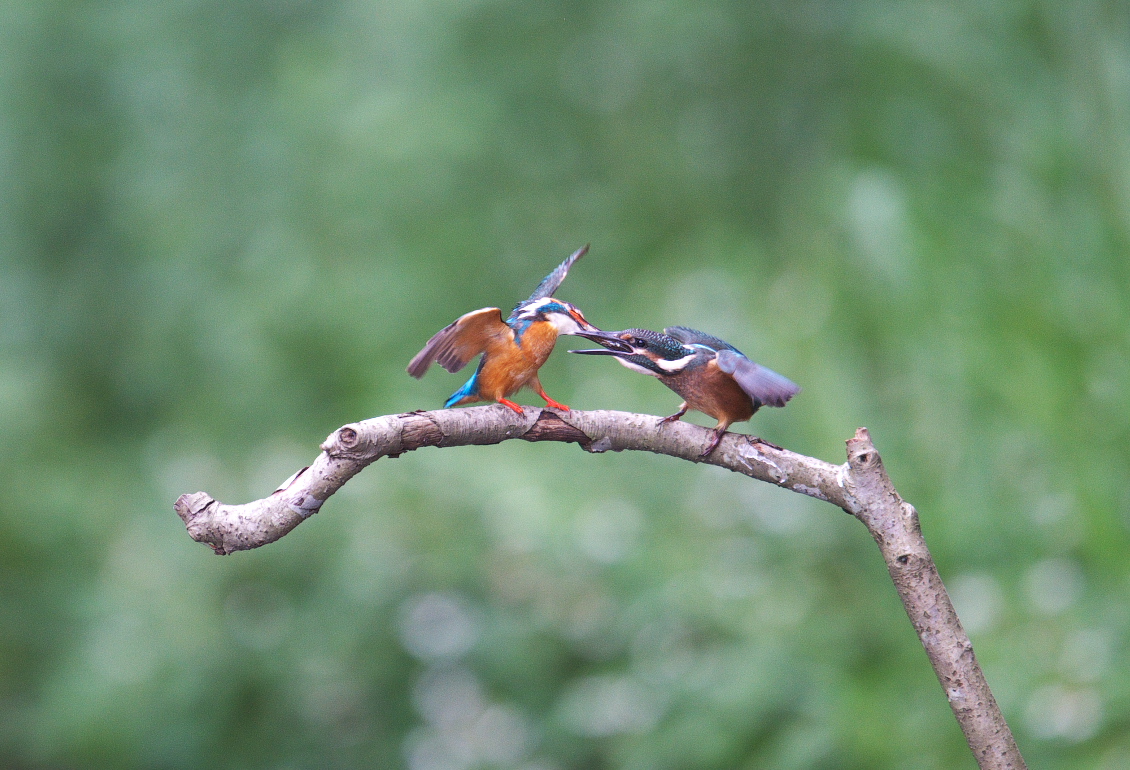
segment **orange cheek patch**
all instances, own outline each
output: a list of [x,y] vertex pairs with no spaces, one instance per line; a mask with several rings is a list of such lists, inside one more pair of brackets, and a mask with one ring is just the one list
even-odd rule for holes
[[575,309],[570,310],[570,316],[584,329],[593,329],[597,328],[587,321],[579,309],[573,308]]

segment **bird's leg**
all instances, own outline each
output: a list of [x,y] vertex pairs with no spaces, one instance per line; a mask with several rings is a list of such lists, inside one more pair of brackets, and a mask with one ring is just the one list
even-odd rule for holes
[[679,420],[685,415],[689,408],[687,403],[683,402],[678,412],[669,416],[662,418],[659,422],[660,425],[666,423]]
[[514,402],[504,398],[500,398],[497,402],[511,409],[520,415],[524,415],[524,411],[522,407]]
[[701,459],[704,459],[710,455],[718,445],[720,441],[725,434],[728,426],[719,424],[712,432],[712,438],[707,444],[700,456]]
[[546,401],[548,407],[566,411],[570,411],[569,407],[554,400],[547,395],[541,385],[539,380],[535,377],[530,384],[531,386],[538,395]]

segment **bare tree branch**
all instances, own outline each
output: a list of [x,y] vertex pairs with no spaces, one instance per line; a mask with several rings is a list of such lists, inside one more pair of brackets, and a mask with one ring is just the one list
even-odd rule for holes
[[278,540],[312,514],[349,479],[373,461],[428,446],[442,447],[501,443],[509,439],[574,442],[589,452],[641,450],[718,466],[835,504],[864,523],[879,547],[891,578],[981,770],[1020,770],[1026,766],[975,657],[973,649],[946,592],[923,537],[916,510],[897,494],[865,427],[847,442],[848,463],[836,465],[788,451],[744,434],[727,433],[715,451],[704,461],[699,456],[711,431],[682,421],[661,425],[659,417],[614,411],[557,411],[527,407],[524,416],[498,405],[450,410],[423,411],[379,417],[341,427],[327,438],[313,464],[295,474],[269,497],[243,505],[222,504],[204,492],[182,495],[174,506],[193,539],[210,545],[218,555],[250,549]]

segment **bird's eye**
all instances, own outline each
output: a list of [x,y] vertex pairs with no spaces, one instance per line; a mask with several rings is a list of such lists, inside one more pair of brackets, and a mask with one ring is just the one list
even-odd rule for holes
[[634,337],[631,340],[631,342],[634,346],[643,347],[647,344],[642,338]]

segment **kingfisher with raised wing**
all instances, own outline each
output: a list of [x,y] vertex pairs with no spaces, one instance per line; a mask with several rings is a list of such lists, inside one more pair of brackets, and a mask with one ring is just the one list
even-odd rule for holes
[[718,338],[683,326],[666,327],[663,333],[642,329],[630,329],[616,332],[584,331],[574,333],[603,345],[598,349],[569,351],[573,353],[615,356],[623,366],[638,372],[654,376],[684,399],[678,412],[662,419],[660,424],[678,420],[690,409],[702,412],[719,421],[701,455],[704,459],[712,453],[731,424],[749,420],[761,406],[783,407],[801,388],[784,376],[753,362],[733,346]]
[[554,400],[545,393],[538,377],[538,371],[548,358],[559,334],[592,333],[600,330],[587,322],[579,309],[552,296],[564,280],[573,264],[588,251],[587,245],[572,254],[544,279],[528,299],[519,303],[504,321],[498,307],[484,308],[467,313],[434,335],[408,365],[407,373],[420,379],[434,361],[449,372],[459,372],[475,356],[482,354],[476,373],[445,402],[445,408],[478,401],[495,401],[523,415],[522,407],[507,398],[523,387],[530,386],[550,407],[568,411],[569,407]]

